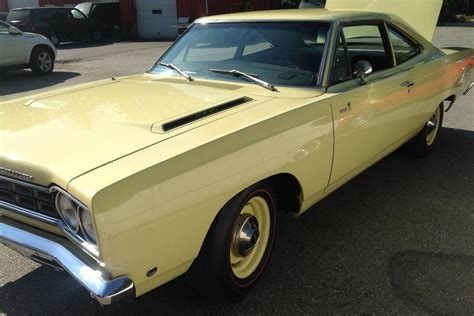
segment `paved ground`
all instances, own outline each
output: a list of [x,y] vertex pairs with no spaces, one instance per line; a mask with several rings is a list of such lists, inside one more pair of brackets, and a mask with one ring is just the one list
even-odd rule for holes
[[[4,247],[0,247],[0,313],[12,315],[35,314],[156,314],[286,314],[290,313],[373,314],[445,314],[474,315],[474,93],[469,99],[465,98],[447,114],[440,142],[434,153],[425,160],[409,159],[396,152],[366,171],[296,220],[281,215],[279,232],[272,262],[262,281],[252,294],[238,305],[209,305],[188,288],[184,277],[176,280],[136,300],[102,308],[88,297],[88,293],[65,273],[58,273],[22,258]],[[64,84],[104,74],[101,78],[142,71],[152,63],[163,47],[164,43],[124,43],[88,50],[70,49],[59,54],[83,61],[63,64],[65,72],[80,65],[87,65],[90,72],[65,80]],[[474,29],[458,28],[439,28],[435,40],[439,46],[474,46]],[[32,79],[25,73],[12,77],[16,85],[25,85]],[[120,63],[117,69],[104,66]],[[94,65],[105,65],[97,70]],[[10,86],[10,94],[16,90]]]

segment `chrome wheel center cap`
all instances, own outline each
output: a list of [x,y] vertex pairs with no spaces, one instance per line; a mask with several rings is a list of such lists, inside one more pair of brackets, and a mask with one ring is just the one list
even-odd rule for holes
[[240,215],[238,219],[235,227],[233,245],[234,243],[234,250],[236,254],[242,257],[246,257],[251,253],[258,241],[260,234],[257,220],[254,216],[245,214],[246,215]]
[[431,119],[428,121],[427,126],[427,133],[430,134],[436,127],[438,122],[436,117],[434,114]]

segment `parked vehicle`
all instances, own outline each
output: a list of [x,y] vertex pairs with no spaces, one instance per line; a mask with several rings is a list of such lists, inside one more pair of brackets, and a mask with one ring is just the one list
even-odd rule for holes
[[3,72],[8,70],[30,68],[35,74],[42,75],[48,74],[52,72],[54,67],[54,63],[56,56],[56,50],[53,44],[45,37],[39,34],[29,33],[22,33],[19,29],[0,20],[0,71]]
[[90,39],[96,41],[102,40],[101,23],[95,19],[91,19],[86,16],[80,11],[74,8],[52,7],[40,8],[24,8],[14,9],[10,11],[7,17],[7,22],[26,32],[33,32],[41,34],[49,38],[54,45],[58,45],[62,42],[69,41],[79,41],[85,39]]
[[[393,14],[414,13],[390,0],[372,0],[373,8],[387,9],[387,13],[334,11],[315,9],[253,12],[200,18],[185,32],[146,74],[110,79],[52,91],[7,102],[0,106],[0,241],[34,260],[64,268],[102,304],[110,304],[122,298],[139,296],[185,273],[193,285],[214,299],[240,299],[256,285],[268,264],[276,237],[277,211],[287,211],[299,215],[364,170],[404,144],[408,153],[421,158],[433,151],[439,139],[446,103],[450,106],[468,90],[473,78],[474,50],[461,48],[439,49],[430,44],[436,21],[420,21],[415,30]],[[423,13],[415,16],[422,20],[441,7],[441,0],[427,0]]]
[[6,18],[8,14],[8,12],[0,12],[0,21],[6,21]]
[[120,16],[120,6],[118,2],[102,2],[98,3],[88,2],[82,2],[74,7],[84,13],[88,18],[92,18],[101,21],[103,33],[109,36],[120,32],[121,17]]

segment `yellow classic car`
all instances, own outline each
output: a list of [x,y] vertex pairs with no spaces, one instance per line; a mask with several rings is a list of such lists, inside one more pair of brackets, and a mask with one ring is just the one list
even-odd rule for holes
[[9,101],[0,105],[0,242],[36,261],[66,270],[102,304],[109,304],[125,297],[137,297],[185,273],[193,285],[211,298],[229,300],[240,299],[256,285],[269,261],[277,230],[277,212],[286,211],[298,216],[365,169],[401,146],[407,153],[420,157],[430,154],[437,142],[445,111],[473,85],[474,50],[460,48],[438,49],[430,43],[441,4],[440,0],[419,1],[428,7],[421,18],[405,16],[411,27],[403,19],[404,11],[384,4],[391,1],[329,1],[327,8],[254,12],[208,17],[197,20],[145,74],[99,81]]

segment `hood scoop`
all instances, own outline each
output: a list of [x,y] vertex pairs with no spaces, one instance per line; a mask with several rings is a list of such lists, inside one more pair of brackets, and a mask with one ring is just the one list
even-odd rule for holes
[[247,103],[253,101],[253,99],[248,97],[241,97],[232,99],[213,106],[202,110],[163,122],[153,124],[152,128],[152,132],[161,133],[165,133],[195,122],[203,120],[208,117],[215,115],[219,113],[233,108]]

